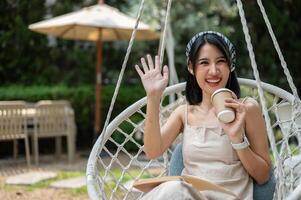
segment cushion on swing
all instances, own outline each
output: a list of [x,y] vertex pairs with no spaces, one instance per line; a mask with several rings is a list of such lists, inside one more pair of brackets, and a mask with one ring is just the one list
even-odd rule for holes
[[[261,185],[257,184],[254,180],[254,185],[253,196],[254,200],[271,200],[273,199],[276,183],[274,175],[273,170],[271,170],[270,175],[270,179],[264,184]],[[177,144],[173,152],[170,160],[170,164],[168,174],[170,176],[180,176],[184,167],[182,153],[182,144]]]

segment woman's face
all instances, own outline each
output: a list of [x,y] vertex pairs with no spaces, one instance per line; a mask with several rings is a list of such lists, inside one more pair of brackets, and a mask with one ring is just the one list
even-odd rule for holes
[[[229,78],[230,71],[227,59],[219,49],[214,45],[207,43],[202,46],[198,52],[197,58],[195,63],[194,72],[193,72],[196,78],[198,84],[202,90],[204,95],[211,95],[216,90],[220,88],[224,88],[226,85]],[[192,67],[190,66],[190,72]]]

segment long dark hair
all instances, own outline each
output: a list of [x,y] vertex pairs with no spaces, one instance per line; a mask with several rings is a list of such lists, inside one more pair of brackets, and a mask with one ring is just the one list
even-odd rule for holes
[[[192,44],[188,59],[191,63],[194,71],[199,50],[206,44],[211,44],[217,47],[223,54],[226,58],[229,66],[231,65],[229,48],[228,48],[226,43],[221,37],[216,34],[212,33],[207,33],[209,34],[205,34],[201,37],[197,38],[193,44]],[[195,76],[188,72],[188,74],[186,84],[186,98],[189,104],[194,105],[198,104],[203,101],[202,100],[202,90],[199,86],[198,84]],[[240,97],[240,89],[235,70],[233,70],[230,74],[227,82],[226,87],[227,88],[234,92],[239,99]]]

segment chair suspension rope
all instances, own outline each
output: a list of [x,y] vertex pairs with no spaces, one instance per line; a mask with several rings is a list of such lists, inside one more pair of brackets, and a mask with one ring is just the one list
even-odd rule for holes
[[[261,85],[261,83],[258,70],[257,68],[257,64],[255,60],[255,56],[253,51],[253,47],[251,41],[251,39],[247,25],[245,14],[243,8],[243,6],[240,0],[236,0],[239,13],[246,41],[252,68],[253,68],[253,72],[258,88],[259,97],[261,102],[262,109],[266,123],[268,134],[269,139],[273,154],[274,157],[276,161],[275,164],[276,164],[276,168],[280,170],[277,172],[280,173],[279,177],[283,177],[283,173],[280,169],[282,169],[282,165],[280,160],[280,156],[277,154],[277,150],[276,146],[275,139],[271,125],[271,121],[266,107],[267,103],[266,103]],[[281,190],[284,189],[282,185],[283,181],[279,179],[280,185],[280,191],[279,189],[277,194],[281,194]]]
[[[134,41],[138,27],[143,11],[144,5],[145,0],[141,0],[139,8],[139,11],[136,19],[136,23],[132,33],[131,37],[127,50],[122,66],[118,79],[114,93],[111,102],[107,116],[105,122],[103,130],[100,136],[95,143],[94,146],[103,146],[104,144],[104,138],[111,115],[114,106],[119,90],[124,73],[127,63]],[[95,178],[95,176],[97,173],[94,168],[96,161],[97,163],[97,158],[100,153],[101,149],[98,149],[95,151],[92,150],[89,160],[94,160],[95,163],[88,163],[87,167],[90,168],[88,171],[94,174],[87,174],[87,177],[90,177],[91,179]],[[167,12],[166,12],[168,16],[166,16],[167,19],[169,16],[170,9],[171,5],[171,0],[169,0]],[[165,43],[166,31],[163,35],[163,40]]]
[[255,55],[254,54],[250,36],[244,12],[243,7],[241,0],[236,0],[242,25],[248,50],[252,68],[253,68],[253,72],[258,88],[259,97],[261,102],[262,109],[266,123],[268,134],[269,139],[275,161],[275,163],[277,170],[279,189],[277,191],[277,196],[281,198],[285,193],[285,182],[284,177],[285,177],[283,168],[283,164],[279,154],[277,154],[277,149],[275,139],[271,125],[271,121],[267,110],[267,105],[263,92],[257,66],[255,59]]
[[[242,25],[243,30],[245,37],[245,41],[246,41],[250,59],[252,68],[253,68],[253,72],[256,82],[258,86],[258,91],[263,111],[265,118],[265,120],[267,124],[268,134],[270,141],[275,141],[274,136],[271,125],[271,120],[270,120],[266,106],[267,103],[266,103],[262,88],[256,61],[255,59],[255,55],[253,49],[252,43],[251,42],[251,38],[249,33],[249,29],[248,29],[244,11],[243,8],[243,4],[242,6],[241,0],[236,0]],[[272,144],[271,145],[273,149],[274,157],[277,158],[276,149],[276,143]]]
[[[276,51],[280,60],[284,73],[286,76],[287,80],[295,99],[294,100],[292,108],[292,113],[291,118],[293,123],[289,131],[291,133],[297,136],[297,137],[300,141],[301,135],[295,130],[296,124],[295,119],[300,115],[301,107],[301,102],[298,94],[297,89],[294,83],[286,62],[283,55],[276,37],[271,24],[267,15],[264,7],[261,0],[257,0],[257,3],[259,7],[266,25]],[[290,185],[290,189],[293,189],[294,181],[292,181],[289,177],[290,183],[286,183]],[[287,149],[291,154],[291,150],[289,144],[287,144]],[[291,169],[290,172],[291,178],[293,177],[293,169]],[[300,147],[300,142],[299,145]]]
[[[172,5],[172,0],[168,0],[167,6],[165,14],[164,25],[163,30],[161,34],[161,37],[159,46],[158,51],[159,51],[158,55],[160,60],[160,69],[162,69],[164,54],[166,43],[167,32],[169,20],[170,15],[171,3]],[[167,166],[168,160],[168,154],[166,151],[163,155],[163,159],[165,164],[165,166]],[[163,123],[160,119],[160,125],[164,124]],[[161,115],[160,118],[161,120]]]
[[160,69],[162,66],[164,56],[164,52],[166,43],[167,29],[167,27],[169,22],[170,12],[172,1],[173,0],[168,0],[168,2],[165,18],[164,22],[164,26],[162,35],[159,47],[159,55],[158,53],[160,60]]
[[294,85],[293,79],[288,69],[287,64],[285,60],[274,33],[270,22],[267,15],[264,7],[261,0],[257,0],[257,3],[259,7],[266,25],[269,33],[274,45],[275,49],[276,50],[278,55],[281,62],[281,65],[287,78],[289,85],[293,93],[293,94],[298,101],[300,101],[295,84]]
[[[127,63],[134,41],[138,27],[143,11],[144,5],[145,0],[141,0],[141,1],[138,14],[136,21],[136,23],[130,40],[129,45],[127,49],[126,55],[124,59],[122,67],[120,72],[116,86],[111,102],[109,109],[104,126],[103,130],[101,135],[106,132],[106,129],[109,122],[114,105],[118,94],[121,83],[124,73]],[[166,36],[166,26],[170,11],[171,5],[172,0],[169,0],[168,3],[166,14],[166,16],[162,39],[162,43],[160,44],[164,45]],[[163,59],[163,53],[160,53],[160,58]],[[101,141],[103,142],[103,138]],[[162,48],[163,50],[165,49],[163,48]]]
[[[118,79],[114,93],[111,102],[109,109],[104,126],[103,130],[101,134],[96,141],[93,147],[99,146],[103,146],[104,144],[104,137],[111,115],[116,99],[117,95],[118,94],[121,82],[127,63],[136,34],[143,10],[144,6],[144,1],[146,0],[141,0],[138,13],[136,20],[135,26],[133,30],[124,60],[122,66]],[[89,157],[89,161],[87,165],[87,181],[91,180],[95,180],[97,176],[97,169],[95,169],[95,168],[97,161],[98,156],[101,152],[102,149],[98,148],[95,151],[94,148],[93,148]],[[103,187],[102,190],[103,192]]]
[[[287,64],[285,60],[276,37],[273,30],[270,22],[267,15],[264,7],[261,0],[257,0],[257,3],[259,7],[266,25],[271,38],[273,42],[274,47],[277,53],[281,63],[281,65],[284,71],[284,73],[286,76],[288,83],[295,98],[293,103],[292,112],[292,119],[294,119],[295,119],[300,115],[301,109],[301,101],[298,94],[296,87],[293,81],[293,79],[287,66]],[[301,135],[299,134],[297,135],[298,139],[301,139]],[[293,120],[292,120],[294,124],[296,122]],[[300,143],[299,146],[301,145]]]
[[[105,122],[103,130],[101,136],[103,137],[103,135],[105,134],[111,115],[120,87],[121,83],[124,73],[131,51],[135,38],[139,23],[143,12],[144,4],[145,0],[141,0],[139,9],[138,14],[136,19],[136,23],[132,33],[128,47],[126,53],[122,66],[117,82],[113,96],[111,102],[108,112]],[[103,139],[102,137],[101,143],[102,141],[103,143]]]

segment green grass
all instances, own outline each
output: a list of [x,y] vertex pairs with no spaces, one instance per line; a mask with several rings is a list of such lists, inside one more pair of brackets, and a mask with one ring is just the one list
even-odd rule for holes
[[[56,177],[43,181],[37,183],[32,185],[4,185],[2,189],[9,191],[21,190],[19,189],[21,189],[29,192],[40,189],[45,189],[49,187],[52,182],[58,181],[70,178],[85,176],[85,174],[84,172],[74,171],[70,172],[65,171],[61,171],[59,172],[58,172]],[[86,186],[82,186],[84,187],[73,189],[66,189],[66,191],[72,195],[78,195],[87,194],[87,191]]]
[[[121,180],[121,183],[124,183],[130,180],[132,180],[133,177],[137,177],[140,173],[142,171],[138,170],[132,169],[134,170],[129,170],[128,173],[125,173]],[[118,179],[121,177],[122,173],[122,171],[118,169],[113,169],[112,171],[112,175]],[[145,174],[145,173],[140,177],[141,179],[145,178],[149,178],[154,177],[154,176],[150,174]],[[104,176],[104,172],[100,172],[100,176]],[[111,175],[110,173],[109,175]]]
[[[19,191],[23,191],[32,192],[36,190],[49,188],[51,183],[62,180],[76,177],[85,176],[85,172],[75,171],[58,171],[56,177],[48,180],[42,181],[33,185],[0,185],[0,190],[10,191],[12,192]],[[87,194],[87,191],[86,186],[82,186],[84,187],[73,189],[64,189],[64,191],[72,196],[78,196]],[[121,180],[121,183],[124,183],[128,181],[133,179],[133,177],[137,177],[140,173],[140,170],[130,170],[129,173],[125,173]],[[109,195],[116,186],[116,182],[114,181],[110,181],[106,183],[105,189]],[[111,176],[113,176],[118,179],[121,177],[122,173],[123,172],[118,169],[114,169],[110,175]],[[118,187],[116,193],[119,197],[123,195],[123,191],[121,191]],[[143,178],[149,178],[154,176],[150,174],[144,174],[140,177]],[[100,176],[104,176],[104,172],[100,172]]]

